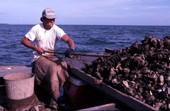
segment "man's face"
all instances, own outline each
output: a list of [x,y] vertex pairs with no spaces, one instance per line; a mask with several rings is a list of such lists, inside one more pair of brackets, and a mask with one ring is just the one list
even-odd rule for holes
[[55,19],[50,19],[44,18],[43,21],[44,28],[48,30],[52,28],[55,22]]

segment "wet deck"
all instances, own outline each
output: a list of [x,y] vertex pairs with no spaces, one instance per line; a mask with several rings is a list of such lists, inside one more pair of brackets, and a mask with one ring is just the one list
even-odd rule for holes
[[0,65],[0,77],[2,77],[6,75],[6,74],[15,73],[22,72],[26,72],[31,73],[31,67],[29,67],[22,65]]
[[[9,109],[7,105],[8,105],[7,99],[5,91],[5,87],[3,77],[4,76],[8,74],[22,72],[26,72],[31,73],[31,67],[24,66],[20,65],[0,65],[0,111],[8,111],[8,109]],[[89,105],[89,107],[85,106],[74,108],[72,107],[70,102],[66,103],[64,103],[67,108],[75,109],[81,111],[88,111],[90,109],[96,110],[96,111],[100,109],[102,110],[106,110],[113,109],[118,111],[122,111],[118,108],[117,107],[118,105],[112,101],[110,101],[110,99],[106,97],[100,93],[90,86],[87,87],[91,87],[90,92],[92,91],[94,95],[99,95],[99,97],[93,104]],[[39,111],[44,110],[49,111],[53,110],[48,107],[46,107],[47,101],[48,101],[46,97],[46,92],[45,92],[37,87],[35,89],[35,95],[34,95],[30,98],[34,98],[32,102],[28,106],[29,109],[30,107],[30,111],[32,110]],[[65,111],[65,109],[64,107],[60,108],[63,109],[60,111]],[[90,97],[88,101],[91,101],[91,99]],[[82,102],[84,105],[87,101],[86,102]],[[74,62],[74,65],[78,63]],[[103,98],[99,98],[102,97],[104,97],[104,100]],[[79,66],[82,67],[84,66]],[[81,99],[80,97],[79,99]],[[82,99],[81,101],[83,101]],[[45,93],[42,93],[43,92]]]

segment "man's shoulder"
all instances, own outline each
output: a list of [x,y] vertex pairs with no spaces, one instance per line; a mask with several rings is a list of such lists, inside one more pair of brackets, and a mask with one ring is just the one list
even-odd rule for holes
[[37,24],[33,26],[32,29],[34,30],[38,30],[43,28],[44,27],[40,24]]
[[42,28],[42,24],[37,24],[32,27],[36,28]]
[[64,30],[58,26],[54,24],[53,28],[54,30],[59,31]]

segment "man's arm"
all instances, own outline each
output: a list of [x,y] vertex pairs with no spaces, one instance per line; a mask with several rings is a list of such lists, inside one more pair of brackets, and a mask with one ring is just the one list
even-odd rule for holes
[[44,50],[42,48],[34,46],[35,45],[32,45],[29,39],[25,37],[24,36],[21,40],[21,44],[23,44],[23,45],[36,51],[40,54],[43,54],[44,52]]
[[68,44],[69,48],[74,50],[75,49],[75,45],[73,40],[66,34],[64,35],[63,36],[61,39]]

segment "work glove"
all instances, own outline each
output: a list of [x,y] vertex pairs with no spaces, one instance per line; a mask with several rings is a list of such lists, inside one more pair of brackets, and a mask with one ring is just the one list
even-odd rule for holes
[[71,55],[75,53],[75,50],[73,49],[67,49],[65,52],[65,57],[67,57],[71,58]]

